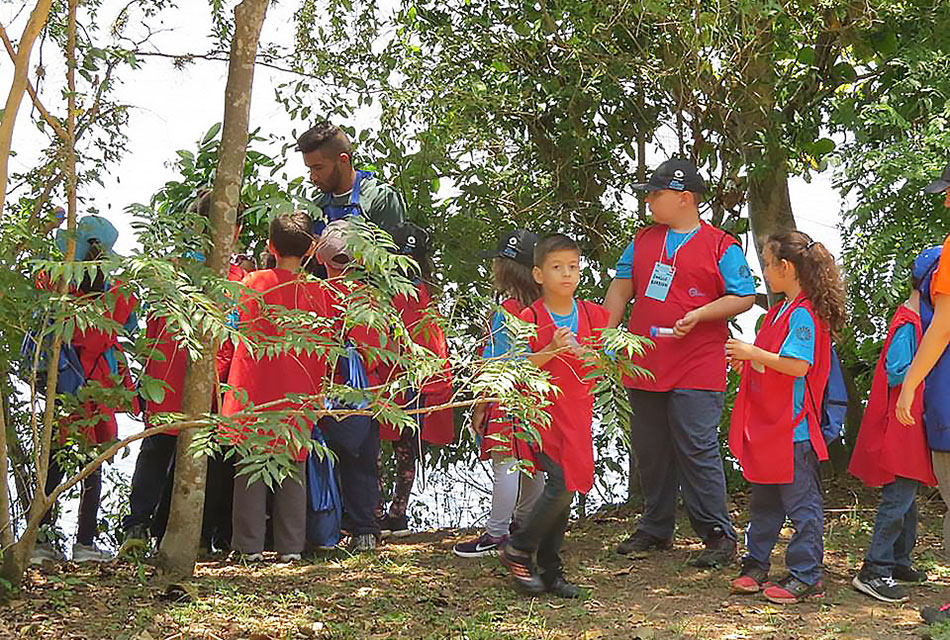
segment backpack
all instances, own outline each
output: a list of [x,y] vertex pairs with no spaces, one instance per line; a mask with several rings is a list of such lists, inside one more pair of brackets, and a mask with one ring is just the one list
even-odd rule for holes
[[[822,434],[826,445],[843,437],[848,405],[848,394],[839,358],[834,344],[831,344],[830,366],[827,384],[823,392],[820,408],[820,425]],[[810,385],[807,385],[813,406],[817,408],[817,403]]]
[[[30,329],[25,335],[20,347],[20,377],[25,381],[29,381],[32,375],[37,348],[40,350],[36,375],[37,388],[45,393],[48,379],[50,354],[52,347],[52,338],[49,334],[43,335],[42,344],[38,348],[37,336],[41,332],[37,329]],[[56,388],[56,393],[76,395],[78,391],[86,382],[86,377],[78,353],[73,345],[67,342],[61,342],[58,363],[58,372]]]

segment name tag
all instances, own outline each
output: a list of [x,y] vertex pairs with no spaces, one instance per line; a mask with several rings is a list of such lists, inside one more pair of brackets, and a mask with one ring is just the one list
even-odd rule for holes
[[656,262],[647,288],[645,292],[646,296],[661,302],[665,301],[671,287],[675,271],[675,267],[660,262]]

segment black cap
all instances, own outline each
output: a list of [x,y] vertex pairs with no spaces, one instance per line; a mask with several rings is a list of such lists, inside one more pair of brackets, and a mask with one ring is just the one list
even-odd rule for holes
[[950,188],[950,165],[947,165],[943,171],[940,179],[933,182],[924,189],[925,192],[930,193],[938,193],[944,191],[948,188]]
[[659,165],[652,175],[647,183],[634,184],[633,189],[648,191],[666,190],[687,191],[698,193],[705,193],[707,189],[704,181],[693,164],[686,160],[675,158],[666,161]]
[[498,257],[509,258],[529,267],[534,266],[534,249],[539,239],[538,235],[526,230],[518,229],[509,232],[500,237],[496,250],[481,253],[481,258],[494,258]]
[[393,229],[392,236],[398,254],[418,256],[427,254],[428,249],[428,233],[424,230],[416,225],[411,223],[404,223]]

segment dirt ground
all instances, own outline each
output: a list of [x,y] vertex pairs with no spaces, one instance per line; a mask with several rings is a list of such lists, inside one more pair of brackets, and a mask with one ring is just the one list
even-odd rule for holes
[[[69,564],[30,570],[22,590],[0,609],[0,638],[163,640],[208,639],[384,638],[667,639],[771,639],[920,638],[929,632],[919,618],[918,607],[950,601],[950,566],[943,562],[939,531],[942,510],[933,496],[921,498],[921,531],[916,561],[929,572],[929,583],[912,587],[912,601],[902,605],[884,605],[855,592],[849,582],[860,563],[873,521],[873,493],[858,495],[845,488],[835,500],[826,500],[826,596],[823,601],[789,606],[772,605],[754,597],[729,596],[728,583],[738,567],[699,571],[686,564],[702,547],[683,521],[674,550],[633,562],[613,552],[636,520],[620,508],[572,524],[564,547],[567,576],[591,591],[583,602],[525,597],[515,593],[497,559],[462,560],[452,555],[451,546],[472,532],[442,531],[417,534],[382,547],[377,553],[353,557],[341,552],[299,563],[246,566],[221,560],[201,563],[192,582],[169,589],[147,564],[126,562],[92,567]],[[784,541],[776,551],[773,572],[780,573]],[[950,638],[950,628],[930,630],[934,639]],[[741,498],[735,508],[738,523],[745,523]]]

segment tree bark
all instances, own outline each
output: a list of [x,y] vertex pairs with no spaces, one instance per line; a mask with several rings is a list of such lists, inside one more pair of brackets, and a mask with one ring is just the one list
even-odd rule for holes
[[27,85],[27,77],[30,57],[35,40],[47,21],[53,0],[38,0],[20,38],[14,60],[14,74],[0,125],[0,213],[4,208],[8,170],[8,162],[12,144],[12,138],[14,126],[20,104]]
[[[243,0],[235,9],[235,28],[231,46],[220,152],[213,186],[211,219],[213,240],[207,265],[223,278],[228,272],[248,139],[249,117],[255,60],[261,29],[270,0]],[[194,436],[193,430],[178,435],[174,485],[167,529],[160,546],[158,562],[165,573],[174,576],[189,576],[193,574],[198,552],[204,500],[207,463],[206,457],[196,457],[189,452]],[[198,416],[210,412],[212,395],[215,387],[214,351],[212,340],[206,336],[203,356],[189,366],[185,382],[183,413],[187,416]]]

